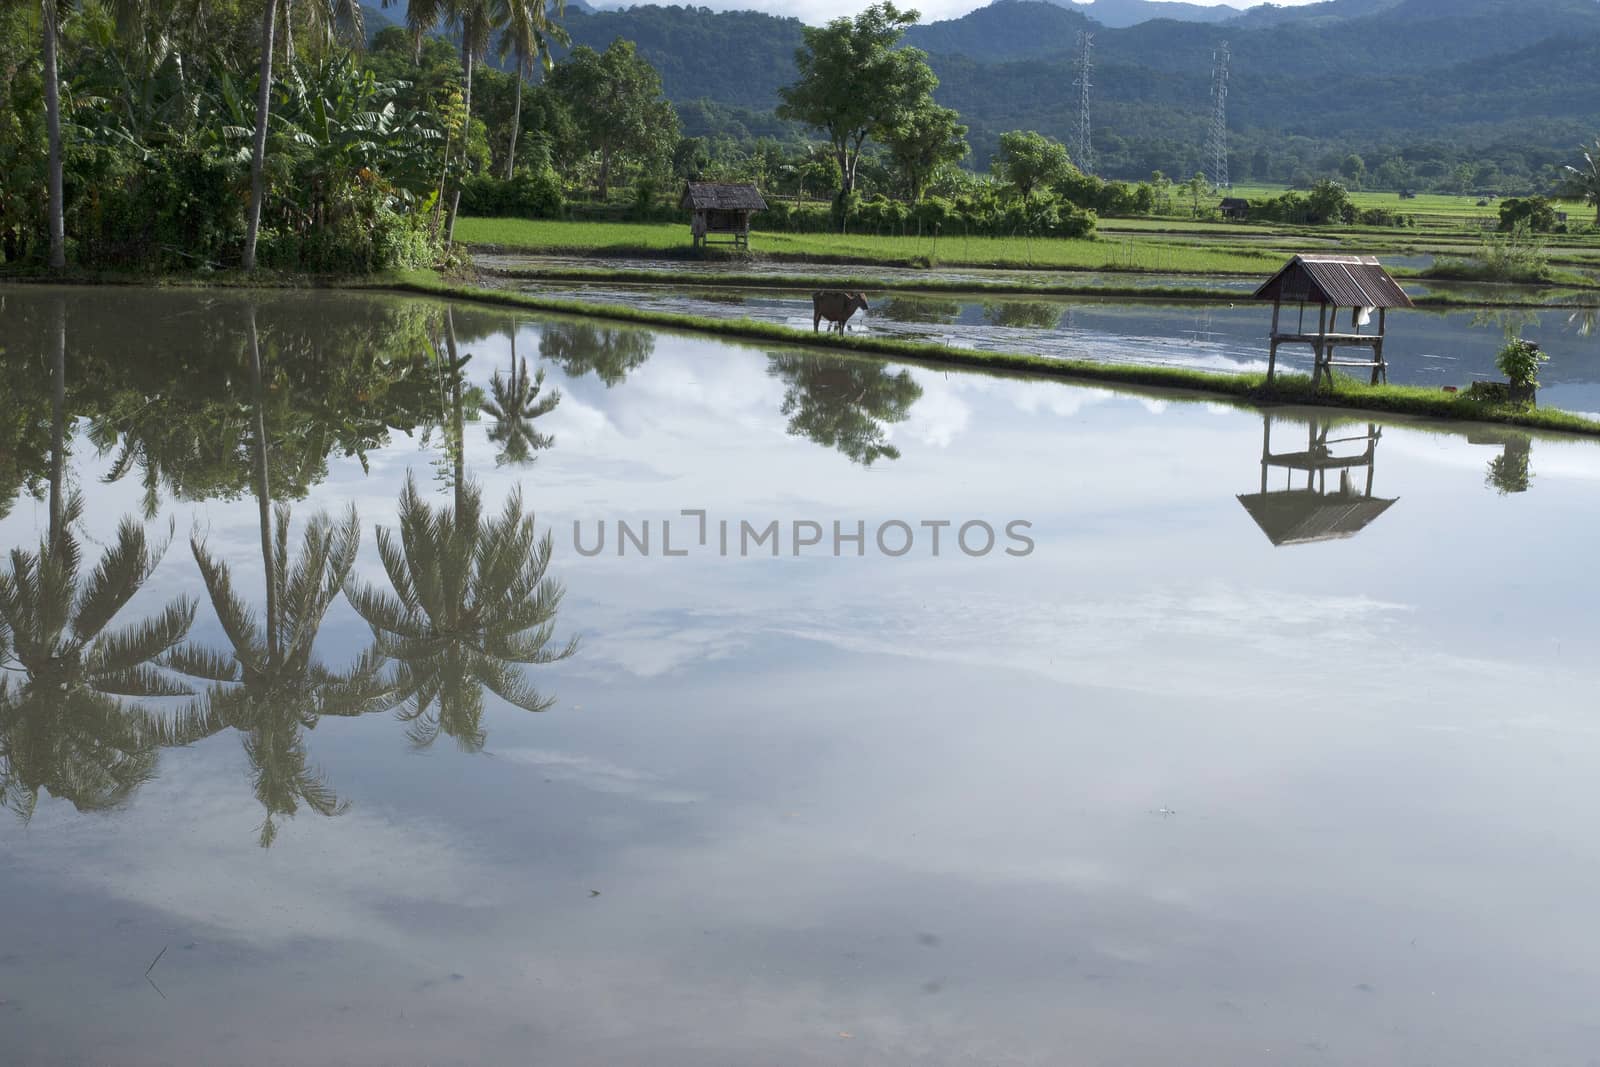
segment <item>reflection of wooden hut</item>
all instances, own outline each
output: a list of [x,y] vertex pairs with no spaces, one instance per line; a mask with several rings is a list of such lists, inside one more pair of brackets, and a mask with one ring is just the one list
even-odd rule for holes
[[[1264,415],[1260,493],[1239,495],[1238,500],[1274,545],[1281,546],[1353,537],[1389,508],[1398,498],[1378,498],[1373,495],[1374,458],[1381,431],[1375,424],[1367,424],[1366,432],[1331,438],[1332,426],[1313,418],[1307,424],[1307,442],[1304,451],[1273,453],[1271,442],[1273,415]],[[1274,490],[1270,485],[1273,468],[1285,471],[1284,486]],[[1352,475],[1365,468],[1364,485],[1358,489]],[[1333,491],[1328,490],[1327,475],[1331,470],[1338,475]],[[1346,446],[1358,444],[1364,447],[1352,454]],[[1303,487],[1297,487],[1299,473],[1306,474]],[[1344,454],[1334,454],[1337,445]]]
[[740,183],[688,182],[680,202],[680,207],[691,212],[691,231],[695,248],[705,246],[713,235],[729,236],[734,245],[747,248],[751,216],[768,205],[754,184]]
[[[1255,299],[1274,302],[1270,343],[1268,381],[1274,380],[1278,348],[1285,343],[1307,343],[1314,350],[1313,390],[1325,379],[1331,385],[1334,366],[1370,368],[1372,385],[1387,380],[1383,351],[1387,309],[1415,306],[1399,284],[1386,272],[1376,257],[1341,255],[1298,255],[1254,293]],[[1299,305],[1298,323],[1291,329],[1281,323],[1280,312],[1285,302]],[[1335,357],[1338,349],[1365,349],[1370,355],[1364,359]],[[1306,308],[1309,303],[1319,307],[1315,333],[1306,324]],[[1350,330],[1340,332],[1337,321],[1340,309],[1350,309]],[[1362,332],[1376,310],[1376,332]]]

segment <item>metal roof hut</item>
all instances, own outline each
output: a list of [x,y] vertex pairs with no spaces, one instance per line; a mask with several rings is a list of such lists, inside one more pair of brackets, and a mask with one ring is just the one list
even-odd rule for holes
[[694,247],[704,247],[712,235],[728,235],[735,246],[747,248],[751,217],[755,211],[767,209],[767,204],[755,185],[750,183],[687,182],[679,207],[691,211],[691,231]]
[[[1382,514],[1399,499],[1373,496],[1375,451],[1382,432],[1376,424],[1368,424],[1365,432],[1330,438],[1334,424],[1312,418],[1307,424],[1307,443],[1304,451],[1273,453],[1271,442],[1273,415],[1264,415],[1260,492],[1236,497],[1274,546],[1319,542],[1354,537]],[[1283,489],[1270,489],[1268,476],[1274,468],[1286,471]],[[1353,454],[1335,454],[1334,447],[1359,443],[1365,447]],[[1326,474],[1336,470],[1339,477],[1332,492],[1328,490]],[[1358,488],[1351,473],[1365,468],[1364,486]],[[1294,486],[1299,472],[1307,474],[1303,489]]]
[[[1269,356],[1268,383],[1274,380],[1278,348],[1285,343],[1304,343],[1311,346],[1315,357],[1312,379],[1313,391],[1326,379],[1331,387],[1334,366],[1365,367],[1371,369],[1371,384],[1388,381],[1383,353],[1387,309],[1414,307],[1412,301],[1375,256],[1303,255],[1298,255],[1256,291],[1253,298],[1274,302]],[[1284,303],[1299,304],[1299,321],[1295,329],[1280,329],[1280,310]],[[1337,348],[1364,348],[1372,353],[1368,359],[1334,359]],[[1305,327],[1306,304],[1318,305],[1318,326],[1314,334]],[[1351,309],[1350,332],[1338,332],[1338,313],[1343,307]],[[1362,333],[1375,309],[1377,313],[1376,333]]]
[[1248,199],[1240,197],[1225,197],[1220,201],[1219,208],[1220,215],[1225,220],[1247,220],[1250,213],[1250,204]]

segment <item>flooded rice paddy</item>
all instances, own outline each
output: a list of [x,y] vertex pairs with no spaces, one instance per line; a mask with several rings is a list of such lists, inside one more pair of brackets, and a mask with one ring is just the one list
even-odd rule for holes
[[1594,710],[1600,443],[1497,429],[1230,407],[1183,397],[826,357],[802,351],[385,295],[1,289],[0,596],[6,657],[0,712],[0,1059],[8,1063],[1099,1064],[1589,1063],[1600,1040]]
[[[962,346],[991,351],[1020,351],[1068,359],[1187,367],[1226,372],[1265,371],[1271,307],[1242,298],[1232,304],[1086,297],[931,296],[884,293],[870,296],[870,309],[852,320],[851,330],[868,335]],[[1493,359],[1510,332],[1538,342],[1552,357],[1541,373],[1541,404],[1587,413],[1600,412],[1600,335],[1596,335],[1597,308],[1551,308],[1540,309],[1496,308],[1396,312],[1389,314],[1386,351],[1392,383],[1464,387],[1476,379],[1498,379]],[[537,295],[720,318],[749,318],[804,329],[813,328],[810,292],[754,289],[520,282],[519,291]],[[1312,359],[1308,345],[1282,348],[1283,365],[1308,373]],[[1315,309],[1308,316],[1314,332]]]

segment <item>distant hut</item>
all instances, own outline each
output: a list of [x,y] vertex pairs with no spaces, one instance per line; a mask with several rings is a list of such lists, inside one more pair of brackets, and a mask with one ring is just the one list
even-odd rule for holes
[[[1307,343],[1314,350],[1313,390],[1325,379],[1331,385],[1334,366],[1370,368],[1372,385],[1387,380],[1387,365],[1383,357],[1387,309],[1414,307],[1412,301],[1376,257],[1341,255],[1298,255],[1254,293],[1254,299],[1274,302],[1269,354],[1268,383],[1274,380],[1278,348],[1285,343]],[[1280,312],[1285,302],[1299,305],[1298,325],[1280,328]],[[1339,348],[1366,349],[1371,355],[1365,359],[1335,359]],[[1316,332],[1308,330],[1305,313],[1308,303],[1319,307]],[[1349,331],[1339,331],[1337,323],[1339,310],[1347,308],[1351,311]],[[1377,315],[1375,332],[1363,333],[1375,310]]]
[[1247,199],[1240,197],[1226,197],[1221,200],[1219,207],[1219,212],[1222,219],[1230,221],[1242,221],[1248,219],[1250,212],[1250,205]]
[[[1260,492],[1236,497],[1253,520],[1275,546],[1311,543],[1353,537],[1382,515],[1398,500],[1374,496],[1374,459],[1381,432],[1376,424],[1367,424],[1365,433],[1356,432],[1332,438],[1333,425],[1314,419],[1308,422],[1306,449],[1277,453],[1272,450],[1273,415],[1264,415]],[[1274,470],[1285,471],[1282,488],[1272,488],[1271,475]],[[1337,481],[1330,492],[1327,482],[1328,472],[1337,472]],[[1365,470],[1364,483],[1358,486],[1354,474]],[[1298,474],[1305,473],[1304,485],[1298,483]],[[1364,446],[1352,454],[1349,445]]]
[[691,211],[691,231],[694,247],[704,247],[713,235],[728,235],[735,246],[747,249],[751,216],[757,211],[766,209],[767,205],[754,183],[687,182],[679,207]]

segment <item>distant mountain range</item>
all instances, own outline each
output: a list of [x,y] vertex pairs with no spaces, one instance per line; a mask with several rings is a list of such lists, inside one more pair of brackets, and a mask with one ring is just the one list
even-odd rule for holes
[[[986,166],[1001,131],[1029,127],[1068,142],[1078,123],[1073,58],[1080,29],[1094,32],[1094,144],[1102,174],[1143,178],[1154,168],[1184,176],[1203,166],[1214,52],[1227,39],[1233,59],[1227,111],[1236,178],[1288,178],[1301,169],[1324,171],[1350,150],[1377,158],[1402,152],[1425,171],[1439,162],[1492,156],[1502,168],[1535,172],[1571,157],[1577,144],[1600,133],[1600,3],[1595,0],[1336,0],[1297,6],[1260,5],[1243,11],[1153,0],[999,0],[959,18],[913,27],[906,42],[927,52],[941,83],[935,97],[963,113],[977,166]],[[780,87],[792,81],[802,22],[761,13],[647,5],[618,10],[583,10],[574,1],[565,21],[575,43],[602,49],[617,37],[630,38],[662,74],[666,94],[678,104],[688,133],[797,135],[772,116]]]

